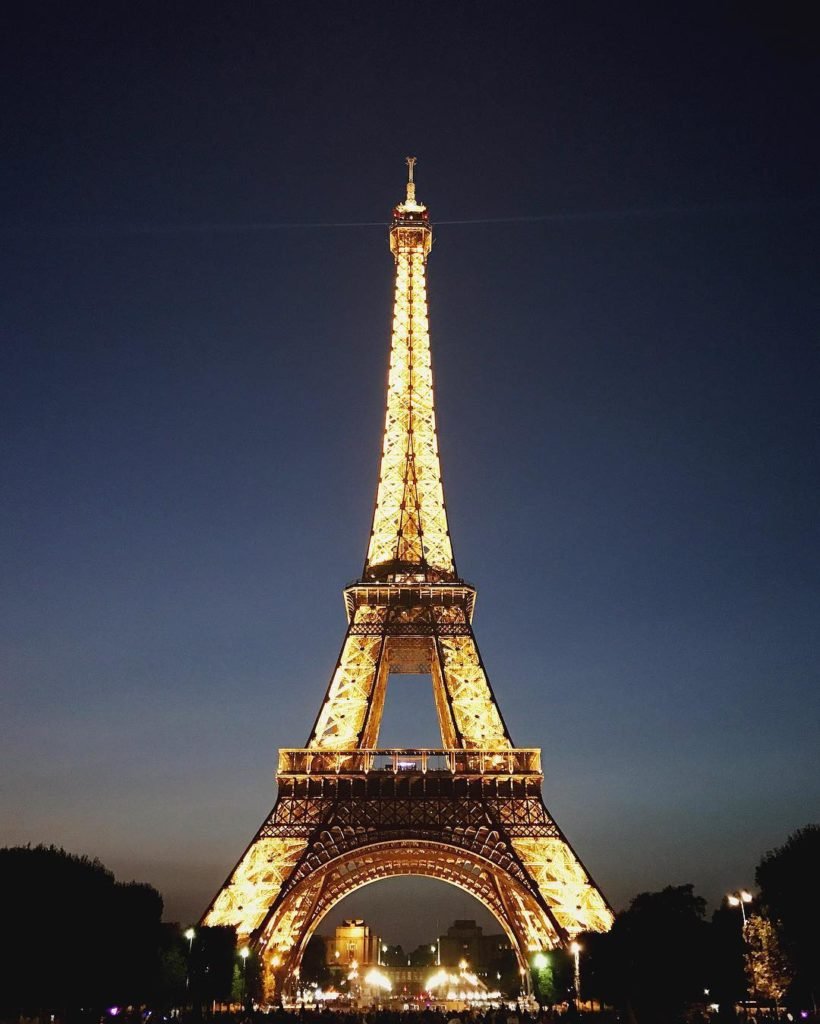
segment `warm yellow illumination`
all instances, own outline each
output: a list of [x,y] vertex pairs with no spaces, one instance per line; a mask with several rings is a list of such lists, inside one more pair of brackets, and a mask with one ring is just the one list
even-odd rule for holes
[[[448,528],[439,457],[429,333],[426,266],[433,239],[427,209],[417,198],[411,158],[406,199],[394,209],[389,238],[395,272],[390,364],[377,496],[362,577],[343,591],[349,629],[306,747],[280,750],[277,802],[201,922],[234,927],[239,942],[261,952],[266,1001],[277,1002],[291,991],[306,942],[316,922],[354,890],[384,877],[414,875],[442,879],[470,893],[505,925],[520,963],[547,961],[546,950],[560,948],[585,930],[606,931],[612,926],[613,913],[542,802],[540,750],[514,748],[493,694],[471,627],[476,591],[458,576]],[[441,732],[441,748],[385,751],[377,748],[388,677],[395,673],[430,675]],[[486,990],[463,960],[456,975],[438,970],[438,992],[463,999],[486,999]],[[352,980],[358,978],[358,962],[346,966]],[[332,960],[338,964],[348,955],[336,949]]]
[[388,977],[380,971],[373,967],[364,977],[364,982],[368,987],[385,991],[390,991],[392,988],[392,984]]

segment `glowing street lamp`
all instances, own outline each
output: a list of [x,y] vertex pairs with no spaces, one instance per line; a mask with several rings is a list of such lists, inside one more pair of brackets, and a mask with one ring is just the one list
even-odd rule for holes
[[192,944],[196,934],[195,930],[190,926],[184,933],[184,937],[189,941],[189,952],[186,967],[186,991],[190,989],[190,964],[192,952]]
[[549,962],[547,956],[542,952],[537,952],[533,958],[533,964],[537,969],[542,970],[547,967]]
[[570,943],[570,951],[573,955],[574,959],[574,985],[576,1010],[578,1010],[580,1001],[580,954],[582,950],[582,946],[576,941]]
[[745,890],[741,890],[736,893],[727,894],[727,900],[730,906],[735,907],[739,906],[741,911],[744,931],[746,927],[747,921],[745,905],[751,903],[753,898],[751,893]]
[[[740,907],[742,918],[742,936],[744,945],[748,948],[747,927],[747,918],[745,905],[751,903],[753,898],[751,893],[745,890],[740,890],[736,892],[727,894],[727,902],[732,907]],[[744,1018],[748,1021],[748,993],[744,976],[744,995],[743,999],[744,1009]]]
[[243,964],[242,1004],[245,1005],[247,998],[246,970],[247,960],[250,954],[250,950],[246,945],[240,949],[239,954],[242,960]]

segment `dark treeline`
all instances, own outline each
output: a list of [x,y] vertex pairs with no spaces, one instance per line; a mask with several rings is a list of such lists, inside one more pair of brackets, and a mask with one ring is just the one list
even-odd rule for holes
[[176,925],[162,924],[163,897],[148,884],[118,882],[101,863],[51,846],[0,848],[0,883],[3,911],[0,917],[0,945],[3,949],[0,988],[0,1019],[11,1020],[24,1015],[56,1014],[62,1019],[79,1019],[81,1008],[89,1020],[96,1020],[100,1009],[113,1006],[144,1005],[162,1008],[184,1005],[195,997],[206,1003],[231,1000],[243,980],[235,963],[235,934],[231,928],[197,929],[197,940],[191,947]]
[[[96,1023],[105,1007],[206,1008],[216,1003],[247,1003],[261,995],[259,964],[254,956],[241,960],[232,928],[199,928],[190,942],[176,925],[162,924],[162,896],[150,885],[118,882],[99,862],[50,847],[0,849],[0,883],[2,887],[0,1021],[17,1020],[21,1015]],[[698,1019],[711,1003],[720,1005],[719,1019],[733,1020],[736,1006],[746,1002],[820,1020],[820,890],[814,878],[820,859],[820,826],[807,826],[761,859],[755,877],[759,893],[741,906],[725,903],[707,920],[705,903],[688,884],[639,895],[617,916],[613,929],[605,935],[588,933],[579,937],[581,997],[611,1006],[618,1018],[639,1024],[671,1024]],[[569,951],[554,949],[532,966],[533,988],[549,1020],[552,1006],[571,1013],[574,994],[574,958]],[[301,967],[304,982],[328,980],[321,942],[311,943]]]
[[638,895],[618,917],[608,934],[587,933],[578,939],[582,947],[581,991],[584,998],[599,999],[634,1016],[640,1024],[670,1024],[687,1018],[687,1007],[719,1005],[718,1019],[735,1019],[735,1005],[765,1007],[771,1012],[758,1014],[758,1020],[781,1018],[780,1010],[790,1011],[794,1019],[820,1019],[820,888],[812,881],[820,861],[820,826],[808,826],[792,835],[784,846],[763,856],[754,876],[760,893],[742,906],[725,901],[707,921],[705,901],[694,894],[691,884]]

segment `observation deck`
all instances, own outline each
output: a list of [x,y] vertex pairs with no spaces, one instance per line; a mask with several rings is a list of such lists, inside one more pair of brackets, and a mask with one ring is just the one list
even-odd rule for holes
[[303,748],[284,748],[279,751],[277,778],[340,776],[384,776],[493,777],[526,777],[542,779],[540,748],[499,748],[477,749],[449,748],[398,748],[335,750]]
[[471,584],[459,579],[447,582],[427,582],[405,577],[396,582],[388,581],[382,582],[362,579],[351,582],[344,590],[343,594],[348,620],[352,621],[357,608],[363,606],[395,608],[444,607],[464,607],[468,623],[472,619],[476,598],[476,590]]

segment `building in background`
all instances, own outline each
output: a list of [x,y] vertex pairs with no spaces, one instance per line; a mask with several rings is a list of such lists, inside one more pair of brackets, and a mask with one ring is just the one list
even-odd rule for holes
[[345,919],[335,930],[333,937],[326,940],[327,962],[329,966],[347,967],[355,962],[360,968],[379,964],[381,939],[373,933],[363,919]]
[[391,980],[395,994],[413,995],[424,991],[428,980],[440,967],[456,974],[466,968],[490,989],[516,986],[518,982],[517,961],[511,944],[505,933],[485,935],[474,919],[455,920],[445,934],[406,953],[401,945],[389,945],[373,932],[363,919],[347,919],[337,926],[333,936],[325,939],[326,961],[338,983],[349,976],[351,967],[363,975],[372,967],[377,967]]
[[445,934],[437,939],[438,959],[441,966],[452,969],[460,966],[463,961],[467,962],[471,971],[483,980],[491,982],[504,974],[514,962],[514,955],[510,941],[504,933],[484,935],[482,927],[477,925],[476,920],[463,919],[454,921]]

